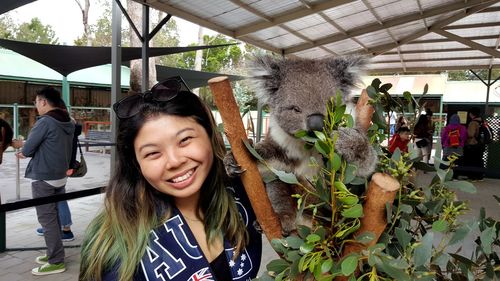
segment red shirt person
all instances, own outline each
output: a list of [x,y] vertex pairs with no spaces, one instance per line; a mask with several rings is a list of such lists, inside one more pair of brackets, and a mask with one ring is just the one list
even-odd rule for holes
[[410,141],[410,129],[407,127],[400,127],[399,129],[392,137],[389,141],[389,152],[392,154],[398,147],[401,152],[408,152],[408,144]]

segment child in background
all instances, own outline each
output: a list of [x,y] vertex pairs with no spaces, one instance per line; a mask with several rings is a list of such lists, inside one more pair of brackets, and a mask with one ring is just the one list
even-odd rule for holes
[[392,155],[396,149],[397,147],[402,152],[408,153],[408,144],[410,141],[410,129],[407,127],[402,126],[404,127],[400,127],[398,131],[393,136],[390,140],[389,143],[389,151]]

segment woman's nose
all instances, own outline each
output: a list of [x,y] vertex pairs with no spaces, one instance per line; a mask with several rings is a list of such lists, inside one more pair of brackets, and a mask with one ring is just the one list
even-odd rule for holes
[[186,159],[178,149],[171,149],[166,152],[166,169],[173,169],[178,167],[182,165],[185,161],[185,159]]

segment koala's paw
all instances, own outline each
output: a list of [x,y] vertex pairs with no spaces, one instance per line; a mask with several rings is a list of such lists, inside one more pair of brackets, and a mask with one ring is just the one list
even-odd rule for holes
[[234,155],[230,152],[228,152],[225,156],[223,160],[223,161],[227,175],[234,178],[239,176],[247,170],[241,168],[241,166],[237,164],[236,160],[234,159]]
[[356,175],[360,176],[368,176],[374,172],[378,160],[377,153],[370,143],[366,135],[354,128],[338,128],[339,135],[335,147],[338,152],[342,155],[347,162],[352,162],[358,167]]

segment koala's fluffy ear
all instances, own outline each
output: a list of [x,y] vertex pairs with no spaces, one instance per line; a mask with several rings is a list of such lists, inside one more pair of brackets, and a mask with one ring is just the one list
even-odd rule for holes
[[257,89],[256,94],[258,99],[260,103],[266,104],[269,100],[272,95],[277,91],[280,86],[282,80],[282,76],[283,60],[275,57],[266,55],[267,56],[258,56],[254,57],[250,66],[251,76],[256,80],[257,84]]
[[359,56],[345,56],[343,57],[339,57],[328,59],[327,64],[327,68],[333,77],[335,81],[337,81],[343,93],[350,93],[351,88],[355,85],[360,82],[360,77],[362,72],[362,68],[366,65],[366,58]]

